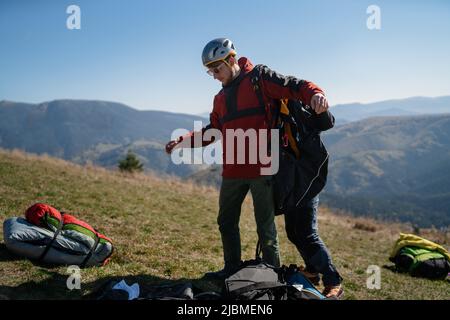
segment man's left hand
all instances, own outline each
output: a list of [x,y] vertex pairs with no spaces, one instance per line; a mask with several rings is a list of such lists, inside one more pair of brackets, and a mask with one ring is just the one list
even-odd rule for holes
[[317,113],[315,114],[320,114],[328,110],[329,107],[327,98],[321,93],[316,93],[318,94],[313,95],[311,99],[311,105],[312,109]]

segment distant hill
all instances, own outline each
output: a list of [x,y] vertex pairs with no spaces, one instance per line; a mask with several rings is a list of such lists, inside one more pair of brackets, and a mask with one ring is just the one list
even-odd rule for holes
[[203,118],[209,119],[210,115],[210,112],[203,112],[199,114],[197,115]]
[[[443,96],[441,97],[414,97],[403,99],[396,99],[363,104],[364,103],[353,103],[333,105],[330,110],[335,116],[337,125],[341,125],[373,117],[397,116],[420,115],[450,113],[450,96]],[[209,112],[203,112],[198,116],[209,118]]]
[[[329,173],[327,186],[322,194],[322,200],[331,207],[341,209],[359,215],[364,215],[389,220],[407,221],[423,226],[449,227],[450,221],[450,114],[404,117],[387,117],[373,118],[337,127],[323,134],[323,139],[330,153]],[[216,167],[197,172],[188,178],[193,181],[205,183],[216,187],[220,185],[221,169]]]
[[419,115],[432,114],[450,113],[450,96],[443,96],[441,97],[414,97],[403,99],[389,100],[372,103],[363,104],[359,103],[343,104],[332,106],[330,110],[335,116],[338,125],[365,119],[372,117],[391,116]]
[[[128,148],[133,148],[146,164],[146,168],[165,173],[174,173],[182,176],[195,171],[196,167],[187,165],[173,166],[170,158],[164,152],[164,143],[168,141],[173,130],[180,128],[192,130],[194,121],[203,119],[196,116],[157,111],[139,111],[119,103],[100,101],[76,100],[56,100],[37,104],[30,104],[5,101],[0,101],[0,147],[7,149],[19,149],[29,152],[40,154],[46,153],[53,156],[82,163],[90,161],[103,166],[116,166],[118,159],[126,154]],[[146,142],[135,145],[137,141]]]
[[372,118],[338,127],[324,134],[324,140],[331,155],[329,171],[330,172],[325,194],[333,205],[362,214],[411,221],[420,225],[450,226],[450,154],[450,114],[425,116]]

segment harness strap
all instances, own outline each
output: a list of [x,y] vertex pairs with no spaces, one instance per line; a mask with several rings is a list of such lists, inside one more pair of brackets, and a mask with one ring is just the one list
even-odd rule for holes
[[[61,213],[61,219],[59,222],[58,228],[57,229],[51,241],[49,242],[44,250],[38,259],[39,262],[43,260],[49,251],[52,245],[61,231],[63,227],[64,222],[63,221],[63,214],[65,213]],[[48,216],[48,212],[46,212],[45,215]]]
[[265,110],[260,107],[256,107],[252,108],[249,108],[233,112],[234,113],[228,113],[223,117],[219,119],[219,121],[222,125],[227,122],[241,118],[255,115],[264,114],[265,114]]
[[257,260],[261,260],[262,246],[261,241],[258,239],[256,247],[255,258]]
[[95,251],[99,243],[100,239],[97,235],[95,235],[96,237],[94,244],[91,248],[85,259],[83,261],[80,266],[82,268],[84,268],[91,257]]
[[[266,110],[264,100],[261,91],[259,87],[259,76],[254,74],[258,71],[255,67],[253,70],[246,74],[242,74],[234,81],[232,85],[224,88],[224,92],[225,96],[227,112],[225,116],[219,119],[219,121],[222,125],[227,122],[241,118],[246,117],[257,115],[266,115]],[[237,110],[237,95],[240,82],[247,76],[250,76],[250,80],[255,90],[259,102],[259,106],[255,107],[248,108],[241,110]],[[266,119],[267,122],[267,116]]]

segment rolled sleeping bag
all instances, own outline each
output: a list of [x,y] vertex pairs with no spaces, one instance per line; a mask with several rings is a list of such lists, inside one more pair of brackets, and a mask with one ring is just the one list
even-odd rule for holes
[[11,218],[6,220],[3,225],[5,245],[11,251],[21,256],[51,264],[78,265],[82,267],[89,266],[100,266],[106,264],[113,252],[113,246],[111,240],[98,232],[85,222],[78,219],[71,215],[62,213],[50,206],[43,204],[35,204],[26,211],[27,220],[22,218]]

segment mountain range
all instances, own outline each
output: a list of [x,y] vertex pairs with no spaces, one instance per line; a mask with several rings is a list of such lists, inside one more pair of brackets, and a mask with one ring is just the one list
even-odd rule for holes
[[199,169],[192,165],[184,165],[174,166],[164,151],[164,144],[169,141],[172,133],[176,129],[185,129],[192,130],[194,121],[203,119],[197,116],[157,111],[139,111],[120,103],[101,101],[75,100],[57,100],[37,104],[19,103],[7,101],[0,101],[0,147],[6,149],[19,149],[32,153],[41,154],[45,153],[53,156],[83,164],[88,162],[107,167],[116,167],[118,161],[130,148],[144,164],[146,169],[168,174],[184,176],[192,173]]
[[[428,114],[435,114],[450,113],[450,96],[443,96],[441,97],[414,97],[403,99],[388,100],[371,103],[353,103],[333,105],[330,109],[336,119],[336,124],[340,125],[365,119],[374,117],[393,116],[423,115]],[[209,112],[204,112],[197,115],[205,118],[209,118]]]
[[329,176],[323,199],[335,207],[365,215],[412,222],[421,225],[441,227],[450,226],[450,114],[372,118],[340,126],[322,135],[330,154]]
[[430,114],[435,114],[450,113],[450,96],[434,97],[414,97],[403,99],[389,100],[364,104],[360,103],[342,104],[332,106],[330,109],[336,118],[336,122],[338,125],[361,120],[374,117],[395,116],[421,115]]

